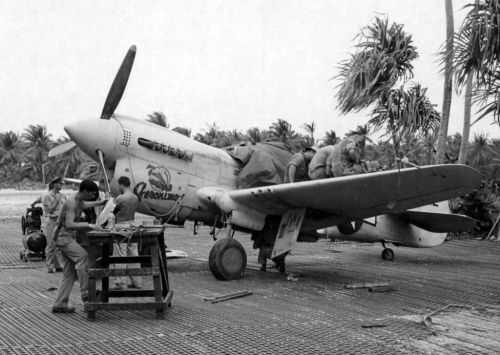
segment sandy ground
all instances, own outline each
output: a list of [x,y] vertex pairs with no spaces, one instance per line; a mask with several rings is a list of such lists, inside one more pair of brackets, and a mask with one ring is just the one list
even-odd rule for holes
[[[37,199],[46,190],[26,190],[4,189],[0,189],[0,221],[21,219],[21,216],[26,215],[26,209],[30,207],[31,203]],[[66,196],[70,196],[75,190],[64,190],[62,191]]]
[[[26,214],[26,210],[45,190],[26,190],[4,189],[0,189],[0,223],[20,221],[18,222],[21,223],[21,217]],[[62,193],[68,197],[75,193],[77,190],[62,190]],[[152,219],[152,217],[140,214],[137,214],[137,218],[142,220],[147,219]]]

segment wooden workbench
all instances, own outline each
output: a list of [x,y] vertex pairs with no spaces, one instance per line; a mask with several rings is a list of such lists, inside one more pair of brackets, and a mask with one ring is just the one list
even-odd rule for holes
[[[171,305],[173,292],[170,288],[168,276],[163,227],[140,227],[128,231],[124,230],[92,231],[88,233],[89,249],[89,298],[84,308],[87,313],[88,319],[94,319],[97,310],[133,310],[154,309],[158,318],[162,318],[166,307]],[[153,289],[109,290],[109,277],[123,277],[124,276],[152,276],[153,282]],[[113,249],[113,243],[121,242],[138,243],[143,255],[119,257],[110,255]],[[108,303],[110,297],[155,297],[153,302],[138,301],[134,302]],[[109,269],[109,266],[115,264],[137,264],[141,264],[140,268]],[[102,288],[99,300],[97,296],[96,284],[98,279],[102,279]],[[127,232],[129,238],[124,237],[120,232]]]

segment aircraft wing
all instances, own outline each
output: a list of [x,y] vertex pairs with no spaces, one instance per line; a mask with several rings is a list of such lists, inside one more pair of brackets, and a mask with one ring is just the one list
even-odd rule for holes
[[396,213],[466,194],[480,186],[481,178],[477,171],[465,165],[436,165],[371,173],[342,177],[229,191],[218,190],[219,194],[206,191],[200,196],[215,202],[224,213],[237,212],[248,214],[248,218],[260,218],[267,215],[280,215],[291,209],[308,208],[303,227],[307,229],[317,229],[348,221],[366,218],[387,213]]

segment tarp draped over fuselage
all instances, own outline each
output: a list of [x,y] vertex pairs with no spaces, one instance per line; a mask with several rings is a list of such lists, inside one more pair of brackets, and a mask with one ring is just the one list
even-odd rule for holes
[[225,149],[231,156],[241,164],[241,167],[237,177],[237,186],[239,189],[278,184],[283,183],[283,179],[286,166],[292,154],[285,144],[278,142],[266,142],[257,144],[245,143],[241,145],[229,147]]

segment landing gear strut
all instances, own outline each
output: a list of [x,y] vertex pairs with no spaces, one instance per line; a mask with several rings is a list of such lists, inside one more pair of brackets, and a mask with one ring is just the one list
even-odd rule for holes
[[392,261],[394,260],[394,251],[390,248],[386,248],[385,243],[385,241],[382,241],[382,246],[384,247],[384,251],[383,249],[381,256],[383,260]]

